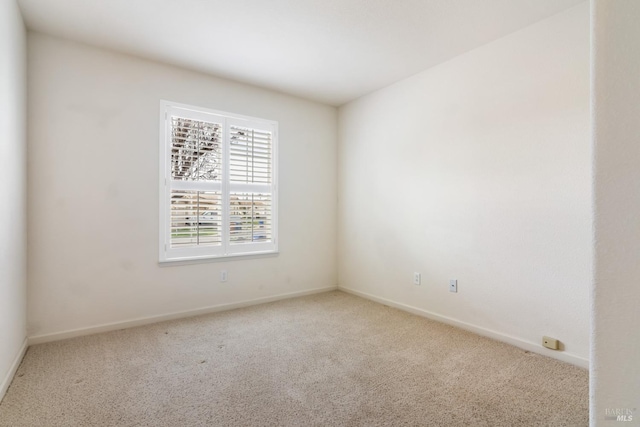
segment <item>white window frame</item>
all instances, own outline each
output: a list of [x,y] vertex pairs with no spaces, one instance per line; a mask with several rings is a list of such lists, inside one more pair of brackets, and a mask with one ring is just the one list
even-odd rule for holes
[[[160,106],[159,193],[159,259],[160,263],[169,262],[208,259],[214,260],[226,258],[278,253],[278,200],[277,193],[278,171],[278,122],[257,118],[162,100]],[[223,156],[222,179],[221,183],[176,181],[171,181],[171,119],[172,115],[203,121],[221,123],[223,127]],[[218,246],[199,246],[180,248],[171,248],[171,189],[214,191],[220,191],[222,195],[222,244]],[[229,159],[230,129],[232,125],[242,126],[272,132],[271,184],[250,184],[230,182],[229,173]],[[232,192],[266,192],[271,194],[271,241],[236,244],[230,244],[230,204],[229,197]]]

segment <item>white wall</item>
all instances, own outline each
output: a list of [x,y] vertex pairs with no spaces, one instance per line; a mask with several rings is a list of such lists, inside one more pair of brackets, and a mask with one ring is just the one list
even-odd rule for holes
[[[336,249],[336,171],[337,109],[281,94],[34,33],[29,33],[29,230],[29,335],[39,336],[129,320],[335,286],[337,282]],[[279,121],[280,152],[279,225],[279,255],[254,259],[166,266],[158,265],[158,112],[161,99]],[[219,283],[220,269],[228,270],[228,283]]]
[[[437,315],[446,320],[586,367],[589,347],[589,292],[591,280],[591,218],[589,112],[589,5],[585,3],[339,108],[339,286]],[[542,335],[554,336],[565,344],[563,354],[540,348]],[[458,279],[458,294],[447,292],[449,278]],[[412,272],[422,272],[422,286],[412,285]]]
[[593,66],[592,115],[595,146],[594,150],[595,272],[592,325],[593,331],[591,355],[591,425],[610,425],[605,419],[614,409],[633,410],[633,425],[640,425],[640,258],[640,43],[640,3],[636,0],[593,0],[592,4]]
[[0,201],[0,400],[6,390],[26,338],[26,166],[26,35],[19,10],[14,0],[0,0],[0,181],[2,188],[2,201]]

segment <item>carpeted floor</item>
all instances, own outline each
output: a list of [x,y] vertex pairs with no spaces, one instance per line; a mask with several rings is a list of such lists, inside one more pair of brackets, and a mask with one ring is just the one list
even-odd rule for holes
[[0,426],[387,426],[588,426],[588,371],[338,291],[236,310],[56,342],[31,346],[0,408]]

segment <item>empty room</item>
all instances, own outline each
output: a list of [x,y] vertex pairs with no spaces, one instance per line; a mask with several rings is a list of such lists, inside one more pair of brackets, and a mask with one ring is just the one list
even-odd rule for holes
[[577,426],[640,425],[640,226],[640,2],[637,0],[324,0],[231,1],[215,0],[0,0],[0,314],[0,426]]

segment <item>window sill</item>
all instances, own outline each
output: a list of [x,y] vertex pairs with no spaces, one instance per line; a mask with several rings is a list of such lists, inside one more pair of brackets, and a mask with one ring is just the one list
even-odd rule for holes
[[208,256],[194,257],[176,258],[159,261],[159,265],[162,267],[168,267],[184,265],[218,262],[231,261],[248,260],[272,257],[275,257],[279,255],[279,251],[267,251],[263,252],[257,252],[217,256]]

